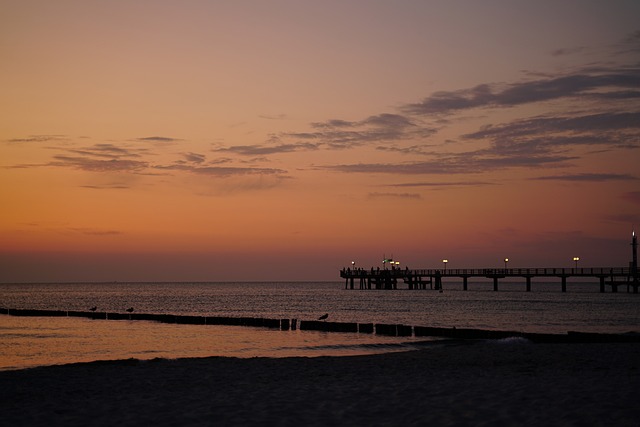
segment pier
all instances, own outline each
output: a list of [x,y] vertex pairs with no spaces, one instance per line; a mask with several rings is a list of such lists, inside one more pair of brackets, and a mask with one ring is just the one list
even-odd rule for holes
[[567,292],[567,278],[595,278],[599,280],[600,292],[604,293],[608,286],[613,293],[618,292],[618,288],[626,286],[627,292],[638,293],[637,270],[625,267],[607,267],[605,268],[501,268],[467,269],[402,269],[398,268],[384,269],[353,269],[349,268],[340,270],[340,277],[345,279],[345,289],[356,289],[356,281],[358,289],[378,289],[389,290],[398,289],[402,282],[407,289],[427,289],[442,290],[442,278],[457,278],[461,279],[463,290],[468,290],[468,284],[469,278],[485,278],[493,280],[493,290],[498,292],[500,279],[513,278],[524,278],[527,292],[532,290],[532,278],[559,278],[562,292]]
[[485,278],[493,280],[493,290],[498,292],[500,279],[511,278],[524,278],[527,292],[531,292],[531,283],[533,278],[560,278],[561,292],[567,292],[567,278],[594,278],[599,280],[600,292],[604,293],[607,286],[610,287],[612,293],[618,292],[618,288],[626,286],[627,293],[631,291],[637,295],[640,284],[640,276],[638,268],[638,244],[636,234],[633,230],[631,243],[632,257],[628,267],[577,268],[579,257],[572,258],[576,264],[574,268],[507,268],[508,258],[504,258],[505,268],[459,269],[446,269],[449,260],[443,259],[444,269],[400,269],[398,263],[390,259],[383,260],[383,269],[373,267],[369,270],[354,267],[356,262],[352,262],[352,268],[343,268],[340,272],[340,277],[345,279],[345,289],[355,289],[355,281],[359,282],[358,289],[382,289],[389,290],[398,289],[398,281],[403,281],[409,289],[429,289],[442,290],[442,278],[458,278],[462,280],[462,290],[468,290],[468,278]]

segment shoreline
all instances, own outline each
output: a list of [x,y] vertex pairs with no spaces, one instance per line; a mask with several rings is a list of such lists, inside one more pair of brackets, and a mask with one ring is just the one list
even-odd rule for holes
[[640,387],[640,343],[535,343],[519,338],[492,341],[458,340],[439,343],[422,350],[362,356],[269,358],[259,357],[246,359],[222,357],[112,361],[73,364],[0,372],[0,410],[7,425],[54,426],[97,425],[232,425],[417,425],[431,423],[438,425],[635,425],[640,417],[640,408],[637,404],[637,391]]

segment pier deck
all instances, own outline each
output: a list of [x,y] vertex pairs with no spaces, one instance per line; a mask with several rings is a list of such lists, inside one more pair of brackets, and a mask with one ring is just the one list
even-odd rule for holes
[[485,278],[492,279],[494,291],[498,291],[499,279],[510,278],[524,278],[526,282],[526,290],[531,292],[531,278],[547,278],[551,277],[560,278],[562,293],[567,291],[567,279],[572,277],[585,278],[598,278],[600,283],[600,292],[605,292],[606,285],[610,287],[612,292],[617,292],[619,286],[626,285],[628,293],[632,288],[634,293],[638,293],[639,282],[637,269],[622,267],[602,267],[598,268],[494,268],[472,269],[402,269],[398,268],[386,269],[341,269],[340,277],[346,279],[345,288],[355,289],[355,280],[359,280],[359,289],[397,289],[399,280],[403,281],[411,289],[442,289],[442,278],[462,278],[463,290],[468,290],[468,278]]

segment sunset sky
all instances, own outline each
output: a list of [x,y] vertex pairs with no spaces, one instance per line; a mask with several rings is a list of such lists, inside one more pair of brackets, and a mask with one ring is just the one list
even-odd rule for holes
[[571,267],[577,255],[581,266],[628,266],[632,228],[640,229],[640,3],[636,1],[354,1],[0,0],[0,281],[103,281],[338,280],[338,270],[354,261],[361,267],[379,266],[384,255],[412,268],[440,267],[442,258],[449,258],[449,268],[496,267],[508,256],[510,267]]

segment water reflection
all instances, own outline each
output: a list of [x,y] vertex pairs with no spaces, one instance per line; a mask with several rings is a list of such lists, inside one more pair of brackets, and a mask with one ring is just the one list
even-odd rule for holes
[[0,315],[0,339],[3,344],[3,351],[0,357],[0,370],[58,364],[134,358],[140,359],[222,356],[244,357],[339,356],[407,350],[416,339],[378,336],[370,334],[348,334],[311,331],[283,331],[261,328],[204,325],[200,326],[171,324],[141,321],[92,320],[81,318],[53,317],[19,317]]

